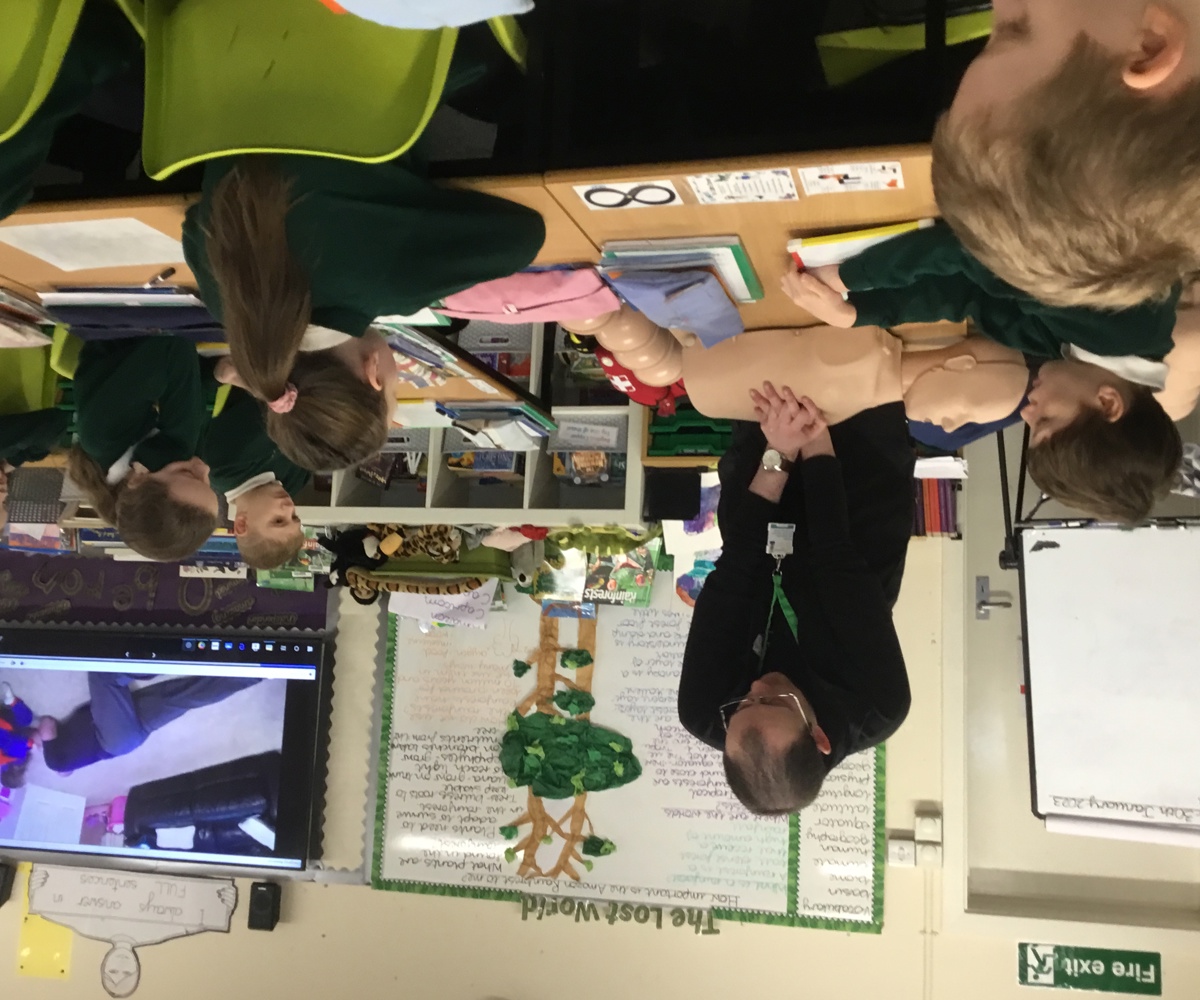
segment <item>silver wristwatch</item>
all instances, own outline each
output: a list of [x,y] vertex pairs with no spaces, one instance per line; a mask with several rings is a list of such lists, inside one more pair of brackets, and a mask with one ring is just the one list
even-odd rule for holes
[[762,466],[763,470],[787,473],[793,468],[794,462],[786,458],[777,449],[769,448],[764,453],[762,460]]

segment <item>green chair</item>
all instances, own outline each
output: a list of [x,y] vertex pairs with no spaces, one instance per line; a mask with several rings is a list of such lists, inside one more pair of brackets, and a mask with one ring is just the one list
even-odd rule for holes
[[126,16],[144,42],[146,35],[146,13],[144,0],[115,0],[116,4]]
[[[832,88],[843,86],[901,56],[925,49],[925,27],[924,23],[900,26],[874,27],[829,33],[817,37],[816,42],[827,84]],[[990,35],[994,14],[989,10],[953,16],[947,19],[947,45],[960,44]]]
[[25,124],[46,98],[54,82],[82,11],[84,0],[4,0],[0,14],[0,131],[0,142],[7,140]]
[[487,22],[495,39],[523,73],[527,70],[527,53],[528,47],[527,40],[516,18],[512,15],[502,15],[491,18]]
[[0,415],[18,414],[53,407],[57,396],[57,376],[50,364],[51,347],[47,345],[42,347],[20,348],[7,348],[0,350]]
[[[458,33],[453,29],[431,32],[392,29],[356,17],[340,16],[314,0],[145,0],[146,96],[143,138],[143,165],[149,176],[160,180],[185,167],[214,157],[250,153],[301,153],[369,162],[387,161],[403,153],[417,140],[439,103]],[[141,0],[126,0],[126,13]]]

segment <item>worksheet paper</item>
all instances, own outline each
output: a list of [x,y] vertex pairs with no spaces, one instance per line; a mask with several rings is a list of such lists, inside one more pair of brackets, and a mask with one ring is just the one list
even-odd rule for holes
[[[590,872],[573,861],[579,880],[567,876],[523,878],[504,853],[520,842],[501,833],[529,812],[530,790],[510,785],[497,759],[506,718],[528,699],[537,682],[536,669],[516,677],[512,661],[535,661],[547,627],[536,604],[519,594],[504,614],[491,615],[486,629],[437,629],[423,635],[412,622],[392,618],[373,881],[380,888],[515,899],[521,892],[650,905],[710,908],[722,918],[878,932],[882,913],[882,749],[854,757],[832,773],[818,802],[798,818],[759,818],[746,813],[726,787],[719,753],[691,737],[677,721],[677,685],[692,612],[674,594],[669,574],[661,574],[649,609],[599,606],[594,623],[556,618],[558,649],[569,648],[595,627],[591,723],[608,728],[629,742],[643,769],[636,781],[584,795],[587,829],[615,844],[615,852],[593,858]],[[550,872],[571,847],[553,832],[536,850],[540,871]],[[567,824],[574,800],[541,798],[547,813]]]
[[902,164],[898,161],[880,161],[874,162],[845,163],[798,169],[798,173],[806,195],[833,194],[866,191],[890,191],[901,190],[905,188]]
[[67,272],[112,267],[179,263],[185,261],[181,242],[134,218],[115,218],[0,227],[0,241]]
[[701,205],[713,205],[764,202],[796,201],[799,196],[789,167],[769,169],[712,173],[688,176],[687,180]]

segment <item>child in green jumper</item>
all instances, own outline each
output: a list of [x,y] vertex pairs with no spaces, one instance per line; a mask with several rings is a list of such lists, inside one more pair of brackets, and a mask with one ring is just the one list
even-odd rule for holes
[[[303,528],[292,497],[310,481],[311,475],[284,457],[266,433],[261,404],[243,390],[234,387],[220,413],[209,422],[200,444],[199,455],[210,466],[210,481],[214,490],[224,491],[239,551],[244,561],[254,569],[273,569],[293,559],[304,545]],[[217,363],[217,373],[228,365],[228,358]]]
[[235,373],[227,378],[267,405],[267,431],[288,458],[305,469],[323,472],[346,468],[379,451],[385,443],[395,403],[397,378],[392,352],[370,323],[380,315],[413,313],[454,292],[520,270],[534,259],[544,239],[544,224],[537,212],[478,192],[438,188],[413,170],[411,157],[376,165],[310,156],[247,156],[213,161],[206,167],[201,200],[189,211],[184,228],[184,251],[206,305],[224,324]]
[[127,546],[156,561],[175,561],[193,554],[216,529],[218,502],[208,480],[208,467],[196,454],[205,417],[198,359],[194,345],[183,339],[162,336],[85,343],[75,375],[78,439],[69,457],[69,473],[103,519],[114,526]]
[[1058,499],[1108,519],[1134,523],[1147,517],[1156,501],[1168,493],[1183,455],[1179,431],[1154,395],[1165,386],[1167,368],[1162,359],[1172,350],[1179,286],[1168,297],[1115,312],[1045,305],[997,277],[966,251],[948,226],[940,224],[887,240],[838,265],[785,274],[782,288],[799,305],[830,326],[892,326],[908,323],[971,320],[981,335],[1016,349],[1042,366],[1020,416],[1031,426],[1030,472],[1038,486]]

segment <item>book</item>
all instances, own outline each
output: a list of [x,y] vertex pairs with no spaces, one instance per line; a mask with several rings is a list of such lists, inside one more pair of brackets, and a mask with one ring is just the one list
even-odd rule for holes
[[172,285],[137,286],[79,287],[62,287],[55,290],[41,293],[41,304],[48,307],[59,306],[99,306],[106,305],[162,307],[201,306],[203,302],[188,290]]
[[740,239],[735,236],[714,236],[666,239],[608,241],[601,248],[600,270],[604,273],[618,270],[628,272],[640,270],[683,270],[691,268],[713,268],[734,300],[743,304],[763,299],[763,289]]
[[959,456],[948,455],[917,458],[914,471],[915,478],[922,479],[968,479],[968,467],[966,459]]
[[794,239],[788,242],[787,249],[798,267],[804,269],[839,264],[861,253],[867,249],[904,234],[933,226],[936,220],[929,218],[916,221],[861,230]]
[[663,542],[660,536],[626,553],[590,556],[583,595],[584,602],[639,608],[649,607],[656,566],[662,550]]

